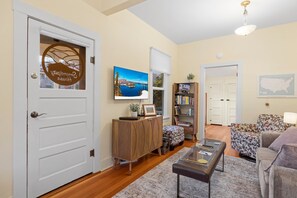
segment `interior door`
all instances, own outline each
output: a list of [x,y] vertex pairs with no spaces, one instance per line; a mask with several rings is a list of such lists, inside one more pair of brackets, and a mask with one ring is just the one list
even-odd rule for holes
[[28,29],[28,197],[36,197],[52,190],[73,180],[92,172],[92,158],[89,154],[93,144],[93,66],[89,61],[91,56],[93,56],[93,41],[89,39],[61,29],[30,19]]
[[235,123],[236,121],[236,104],[237,90],[237,86],[236,79],[232,80],[230,80],[226,82],[225,83],[226,107],[226,121],[228,126],[232,124],[230,123]]
[[208,124],[223,124],[223,119],[224,119],[223,115],[224,111],[224,102],[223,89],[222,82],[220,81],[212,81],[208,83],[207,87],[208,95],[207,93],[208,99]]

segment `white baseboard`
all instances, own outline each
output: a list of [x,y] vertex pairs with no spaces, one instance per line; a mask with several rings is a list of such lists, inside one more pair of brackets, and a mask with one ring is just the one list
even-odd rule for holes
[[108,157],[103,159],[102,159],[100,163],[102,168],[101,172],[102,171],[105,170],[111,167],[112,167],[114,162],[113,163],[113,158],[112,157]]

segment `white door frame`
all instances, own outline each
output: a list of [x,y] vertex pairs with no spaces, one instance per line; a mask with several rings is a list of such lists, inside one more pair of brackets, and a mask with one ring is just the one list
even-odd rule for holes
[[[99,34],[95,33],[57,17],[44,12],[24,3],[20,0],[14,0],[13,3],[14,14],[13,51],[13,125],[13,197],[16,198],[27,196],[27,101],[27,58],[27,48],[28,18],[33,18],[44,23],[72,32],[81,36],[86,37],[94,41],[94,53],[99,60]],[[99,85],[100,65],[97,59],[94,66],[94,108],[93,135],[95,155],[93,162],[93,172],[99,172],[101,169],[100,163],[99,136],[99,92],[100,94]]]
[[236,62],[232,63],[225,63],[209,64],[201,65],[200,70],[200,99],[199,106],[200,104],[199,115],[199,140],[204,139],[205,135],[205,125],[204,127],[205,121],[205,110],[206,112],[205,105],[205,99],[204,94],[205,96],[205,91],[206,81],[205,83],[206,78],[205,77],[206,73],[206,69],[211,68],[225,67],[232,66],[237,66],[237,74],[238,72],[237,81],[237,93],[236,114],[236,122],[240,122],[241,118],[242,105],[242,95],[241,91],[242,85],[242,67],[240,63]]

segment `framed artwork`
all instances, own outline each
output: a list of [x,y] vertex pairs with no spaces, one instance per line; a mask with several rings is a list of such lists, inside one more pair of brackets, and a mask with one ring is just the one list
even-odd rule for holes
[[280,74],[276,75],[260,75],[258,81],[258,96],[261,97],[296,97],[296,85],[295,74]]
[[143,108],[144,116],[155,116],[156,114],[155,105],[153,104],[143,104]]

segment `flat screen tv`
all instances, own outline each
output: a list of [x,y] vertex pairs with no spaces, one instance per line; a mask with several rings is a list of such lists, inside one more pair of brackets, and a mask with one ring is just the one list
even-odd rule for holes
[[141,72],[124,68],[118,66],[114,66],[114,99],[118,100],[119,99],[148,99],[148,73]]

